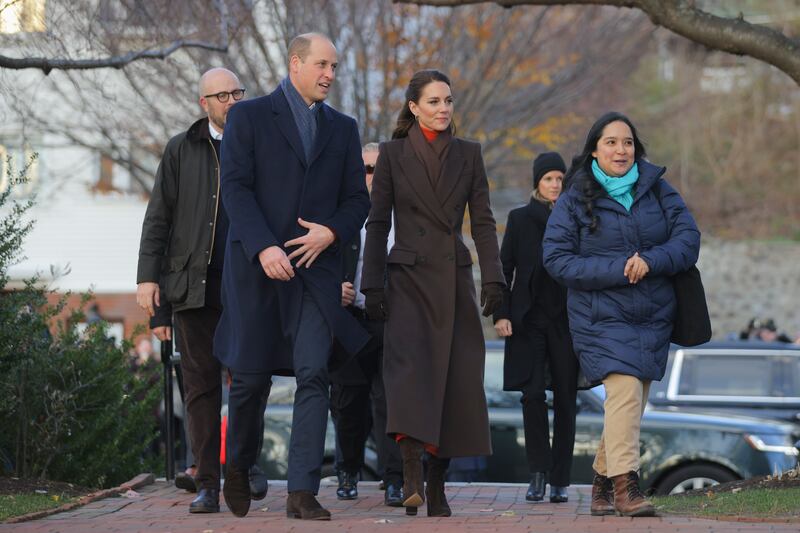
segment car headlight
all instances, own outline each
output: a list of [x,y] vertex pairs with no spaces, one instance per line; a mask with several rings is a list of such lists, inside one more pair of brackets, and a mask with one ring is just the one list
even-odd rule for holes
[[745,434],[744,439],[754,449],[764,452],[778,452],[790,456],[798,456],[800,453],[796,447],[787,441],[786,437],[779,435],[761,435]]

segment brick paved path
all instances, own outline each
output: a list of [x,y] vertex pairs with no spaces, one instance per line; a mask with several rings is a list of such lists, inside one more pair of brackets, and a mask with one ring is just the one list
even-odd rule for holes
[[342,502],[336,500],[334,485],[324,483],[320,493],[320,502],[332,512],[332,522],[306,522],[285,517],[286,483],[272,482],[268,498],[253,504],[247,518],[236,518],[223,507],[221,514],[189,515],[188,506],[193,496],[161,481],[141,488],[137,496],[112,498],[97,501],[81,508],[34,521],[10,525],[0,525],[0,532],[49,532],[70,533],[99,531],[128,533],[136,531],[181,533],[185,532],[204,533],[275,531],[310,532],[349,532],[390,533],[412,531],[425,533],[440,532],[562,532],[689,532],[724,533],[739,531],[756,532],[800,532],[800,523],[745,523],[670,517],[660,518],[644,518],[592,517],[589,513],[590,486],[570,487],[570,502],[566,504],[528,503],[524,501],[525,485],[448,484],[447,493],[455,515],[450,518],[426,518],[422,507],[419,517],[406,517],[402,508],[390,508],[383,506],[382,494],[375,483],[359,483],[361,497],[356,501]]

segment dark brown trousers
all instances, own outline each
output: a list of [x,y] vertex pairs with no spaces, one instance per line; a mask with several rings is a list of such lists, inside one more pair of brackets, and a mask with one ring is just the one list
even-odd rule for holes
[[173,317],[176,336],[176,343],[181,355],[180,363],[184,386],[184,402],[189,440],[197,468],[196,482],[199,488],[220,489],[220,415],[222,395],[222,382],[221,365],[213,355],[213,338],[221,314],[220,289],[220,276],[210,269],[207,278],[205,307],[175,312]]

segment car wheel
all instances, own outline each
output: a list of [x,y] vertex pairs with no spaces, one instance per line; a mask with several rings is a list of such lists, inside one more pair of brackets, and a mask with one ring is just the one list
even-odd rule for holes
[[677,469],[665,477],[657,486],[656,493],[660,495],[682,493],[691,490],[703,489],[721,483],[732,481],[739,478],[730,471],[722,467],[713,465],[689,465]]

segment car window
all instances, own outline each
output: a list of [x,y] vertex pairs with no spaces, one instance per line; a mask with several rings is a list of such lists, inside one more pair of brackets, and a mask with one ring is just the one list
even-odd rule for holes
[[684,357],[678,389],[678,394],[683,395],[749,396],[767,397],[783,396],[782,386],[777,385],[781,366],[776,358],[753,355],[743,355],[731,356],[688,353]]

